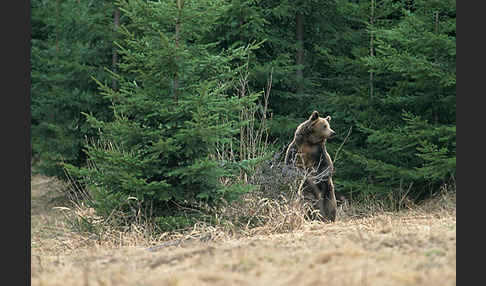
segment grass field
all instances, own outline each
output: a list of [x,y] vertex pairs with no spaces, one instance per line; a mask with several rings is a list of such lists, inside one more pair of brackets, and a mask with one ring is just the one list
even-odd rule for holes
[[31,285],[248,285],[456,285],[456,210],[455,195],[445,193],[423,204],[397,212],[386,212],[378,208],[361,214],[349,206],[340,209],[336,223],[307,222],[292,232],[276,233],[264,231],[247,234],[213,231],[213,239],[205,241],[195,239],[148,252],[147,247],[164,243],[169,237],[155,237],[142,228],[133,227],[129,232],[110,232],[98,235],[81,234],[70,229],[65,218],[67,210],[59,207],[70,207],[63,191],[63,185],[51,178],[36,175],[32,177],[31,242]]

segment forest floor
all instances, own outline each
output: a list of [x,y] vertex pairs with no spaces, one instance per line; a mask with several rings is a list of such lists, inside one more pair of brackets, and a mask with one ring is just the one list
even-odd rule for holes
[[73,230],[66,219],[66,211],[70,206],[60,182],[44,176],[34,175],[31,182],[31,285],[244,285],[438,285],[442,286],[456,285],[456,210],[455,195],[445,194],[424,204],[396,212],[379,211],[360,216],[350,216],[341,210],[337,222],[328,224],[309,222],[293,232],[255,235],[228,235],[205,241],[194,240],[190,242],[169,246],[150,252],[147,247],[163,243],[151,241],[135,229],[132,235],[120,233],[118,238],[84,235]]

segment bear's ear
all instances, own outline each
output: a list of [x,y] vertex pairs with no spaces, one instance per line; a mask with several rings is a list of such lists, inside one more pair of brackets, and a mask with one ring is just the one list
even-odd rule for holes
[[319,114],[318,111],[313,111],[309,119],[311,121],[313,121],[319,118]]
[[329,122],[331,121],[331,116],[328,115],[325,119]]

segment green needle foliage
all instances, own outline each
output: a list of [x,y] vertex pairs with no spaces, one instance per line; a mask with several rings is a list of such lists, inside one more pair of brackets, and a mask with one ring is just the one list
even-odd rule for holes
[[352,143],[357,147],[355,152],[351,146],[345,152],[349,161],[342,164],[359,166],[359,171],[342,167],[350,190],[362,190],[364,186],[370,186],[368,191],[382,197],[401,194],[406,191],[411,198],[419,199],[438,190],[441,185],[454,182],[456,166],[456,120],[455,116],[456,76],[455,1],[414,1],[412,6],[403,5],[394,13],[400,17],[391,22],[369,26],[369,31],[374,41],[374,53],[360,58],[373,74],[374,93],[362,94],[358,116],[354,116],[354,123],[358,129],[357,135],[363,139]]
[[[279,152],[286,149],[296,128],[314,110],[332,117],[332,126],[338,135],[327,142],[328,151],[335,162],[334,183],[338,192],[350,198],[365,198],[371,196],[385,200],[422,199],[448,185],[455,187],[456,152],[456,5],[454,0],[301,0],[297,1],[255,0],[177,0],[165,1],[131,0],[116,1],[34,0],[32,4],[32,150],[35,169],[49,175],[64,175],[59,162],[64,162],[69,174],[82,181],[92,194],[96,209],[105,216],[119,209],[135,218],[136,208],[153,212],[162,226],[178,227],[189,223],[189,213],[200,213],[204,207],[235,198],[246,190],[239,182],[253,179],[242,174],[251,171],[264,152],[259,152],[257,157],[242,149],[253,144],[242,139],[260,125],[264,127],[265,139]],[[265,105],[265,124],[249,122],[250,114]],[[251,92],[264,89],[269,92],[263,97]],[[271,74],[271,89],[266,87]],[[118,20],[119,26],[115,33],[114,25]]]
[[[183,3],[149,2],[131,0],[117,2],[127,18],[127,24],[121,26],[121,41],[117,44],[121,55],[118,73],[112,73],[120,88],[116,90],[98,80],[101,94],[112,103],[114,121],[104,121],[86,113],[87,120],[99,134],[99,139],[85,146],[89,165],[81,168],[65,163],[68,172],[82,182],[92,195],[92,205],[100,215],[107,217],[114,211],[121,211],[134,220],[138,213],[132,211],[135,203],[137,210],[148,211],[162,229],[172,229],[186,226],[195,219],[204,219],[201,215],[206,208],[234,200],[252,187],[237,182],[237,177],[248,162],[225,162],[217,156],[217,146],[228,142],[238,143],[235,136],[244,122],[238,121],[241,108],[253,106],[260,95],[240,97],[233,91],[239,71],[244,65],[239,66],[231,63],[243,61],[258,46],[254,45],[221,51],[213,49],[214,44],[206,42],[204,34],[210,31],[211,18],[218,9],[225,9],[224,2],[210,1],[179,1]],[[179,81],[179,88],[175,88],[175,80]]]
[[112,20],[114,8],[112,1],[60,1],[32,0],[31,5],[32,40],[31,57],[31,109],[32,151],[36,169],[45,174],[64,178],[64,173],[59,163],[63,161],[77,165],[85,164],[86,158],[82,150],[86,138],[95,136],[81,112],[89,112],[104,120],[110,120],[111,113],[108,107],[110,102],[96,95],[97,85],[90,77],[95,77],[104,82],[110,79],[103,67],[111,66],[113,31]]

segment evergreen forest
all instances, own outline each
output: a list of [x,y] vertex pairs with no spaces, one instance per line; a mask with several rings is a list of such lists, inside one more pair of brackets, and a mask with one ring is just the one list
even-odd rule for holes
[[398,207],[405,200],[420,201],[446,188],[455,190],[456,158],[456,3],[452,0],[66,0],[31,0],[31,136],[33,172],[72,181],[89,195],[92,206],[100,216],[110,216],[115,209],[122,210],[129,218],[135,202],[162,226],[176,228],[191,223],[190,211],[199,216],[205,208],[236,201],[244,194],[261,188],[261,177],[281,162],[298,126],[316,109],[323,117],[330,115],[336,136],[326,142],[335,168],[333,178],[337,194],[349,200],[373,199],[396,202]]

